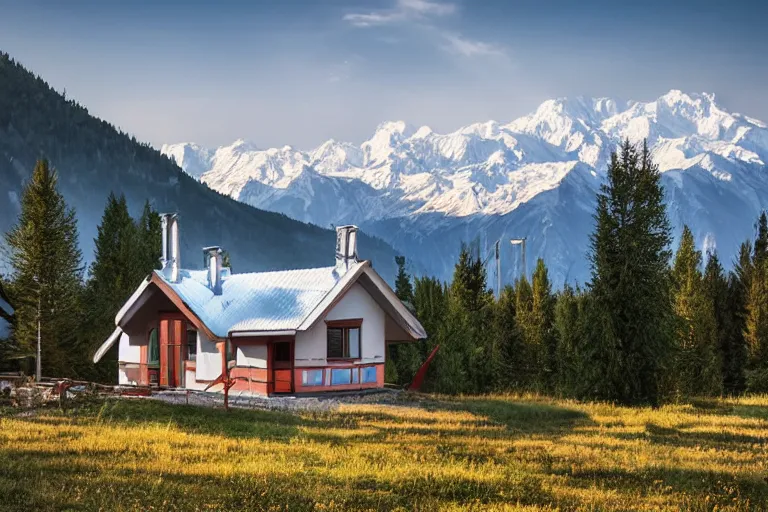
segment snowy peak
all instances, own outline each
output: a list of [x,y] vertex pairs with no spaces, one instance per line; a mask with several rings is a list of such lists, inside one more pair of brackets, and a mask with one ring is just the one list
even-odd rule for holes
[[164,144],[161,149],[161,153],[173,159],[186,173],[198,180],[211,166],[211,159],[214,152],[195,143],[179,143],[177,144]]
[[[344,198],[346,215],[354,219],[384,219],[429,212],[458,217],[474,215],[505,215],[543,192],[554,189],[576,168],[590,170],[584,175],[601,176],[613,150],[624,138],[636,143],[646,138],[662,171],[700,169],[719,180],[733,179],[768,161],[768,131],[765,124],[742,115],[729,113],[717,104],[713,93],[689,94],[673,89],[651,102],[622,101],[614,98],[562,98],[545,101],[532,113],[503,125],[493,121],[474,123],[443,135],[426,126],[415,128],[402,121],[384,122],[360,146],[331,139],[308,153],[289,147],[262,149],[242,139],[213,151],[189,143],[163,146],[163,152],[175,158],[185,170],[213,188],[263,208],[272,209],[323,225],[340,222],[327,203],[315,219],[311,215],[313,201],[336,201],[341,198],[321,197],[319,190],[333,190],[335,195],[353,193],[357,196]],[[294,211],[293,199],[303,206],[300,212]]]

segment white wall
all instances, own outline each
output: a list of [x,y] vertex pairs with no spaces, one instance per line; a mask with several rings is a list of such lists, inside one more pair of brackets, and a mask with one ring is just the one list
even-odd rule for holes
[[340,320],[362,318],[361,337],[361,363],[383,363],[385,356],[385,324],[386,314],[360,284],[355,283],[327,315],[307,331],[296,333],[295,354],[295,362],[297,366],[326,366],[327,346],[326,327],[325,320]]
[[130,336],[126,333],[122,333],[120,337],[118,352],[119,350],[118,359],[121,362],[140,363],[140,346],[147,344],[146,336]]
[[208,339],[204,332],[197,330],[197,337],[196,375],[197,380],[213,380],[219,377],[222,373],[222,359],[219,347]]
[[189,370],[185,370],[185,388],[189,389],[198,390],[204,390],[208,383],[206,382],[202,382],[200,383],[196,382],[196,372]]
[[236,362],[237,366],[242,366],[260,368],[267,368],[268,349],[266,344],[258,344],[256,345],[245,345],[237,346],[236,357]]

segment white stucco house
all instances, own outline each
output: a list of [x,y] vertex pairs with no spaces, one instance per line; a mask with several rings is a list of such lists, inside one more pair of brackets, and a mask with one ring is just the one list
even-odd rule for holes
[[225,378],[234,379],[233,391],[251,394],[310,393],[383,387],[386,343],[415,341],[427,337],[423,327],[367,261],[359,261],[357,255],[357,227],[351,226],[337,227],[336,265],[330,267],[267,272],[234,274],[222,267],[219,247],[203,248],[209,268],[202,270],[181,269],[179,258],[179,223],[176,214],[163,214],[163,268],[150,274],[115,316],[116,329],[93,356],[96,363],[115,343],[119,344],[119,383],[123,385],[155,385],[159,387],[222,390],[224,384],[210,385]]

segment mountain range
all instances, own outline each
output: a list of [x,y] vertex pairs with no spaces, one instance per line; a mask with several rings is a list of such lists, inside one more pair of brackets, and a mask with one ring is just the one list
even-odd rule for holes
[[[52,89],[43,79],[34,75],[7,54],[0,52],[0,275],[9,273],[8,254],[2,233],[7,232],[18,218],[23,187],[39,158],[47,158],[58,173],[60,190],[68,204],[76,210],[81,247],[86,265],[93,257],[93,242],[109,193],[124,194],[132,214],[138,216],[146,200],[157,210],[180,213],[181,264],[188,268],[200,268],[203,263],[202,246],[220,245],[230,253],[233,268],[237,272],[326,266],[334,264],[335,234],[330,230],[294,220],[281,214],[259,210],[218,193],[188,176],[171,160],[152,147],[118,130],[106,121],[91,116],[86,108]],[[378,238],[361,235],[359,254],[373,262],[379,272],[391,282],[395,275],[394,250]]]
[[756,217],[768,204],[768,130],[765,123],[722,107],[713,94],[689,94],[673,89],[652,102],[624,101],[608,98],[564,98],[543,102],[533,113],[504,124],[492,121],[473,124],[443,135],[425,126],[415,128],[402,121],[382,123],[368,140],[359,145],[331,140],[308,152],[289,147],[263,149],[242,139],[213,150],[193,143],[165,144],[160,151],[175,160],[188,174],[217,191],[244,203],[318,225],[356,223],[389,243],[427,273],[448,279],[461,244],[478,240],[481,257],[486,257],[496,240],[502,239],[502,282],[509,282],[521,274],[520,248],[507,243],[510,238],[527,238],[527,259],[544,258],[556,283],[589,281],[589,237],[594,225],[595,195],[604,179],[611,154],[625,138],[636,144],[646,139],[662,174],[668,213],[677,238],[684,223],[692,229],[701,248],[715,250],[728,265],[733,259],[741,242],[751,235]]

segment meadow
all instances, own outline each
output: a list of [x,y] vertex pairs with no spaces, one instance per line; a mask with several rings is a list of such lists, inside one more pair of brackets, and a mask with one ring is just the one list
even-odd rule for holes
[[655,409],[560,401],[531,396],[435,397],[420,395],[392,405],[344,405],[332,412],[294,414],[278,412],[175,406],[149,400],[108,400],[66,410],[52,408],[23,413],[6,409],[0,418],[0,510],[565,510],[768,510],[768,397],[701,400]]

